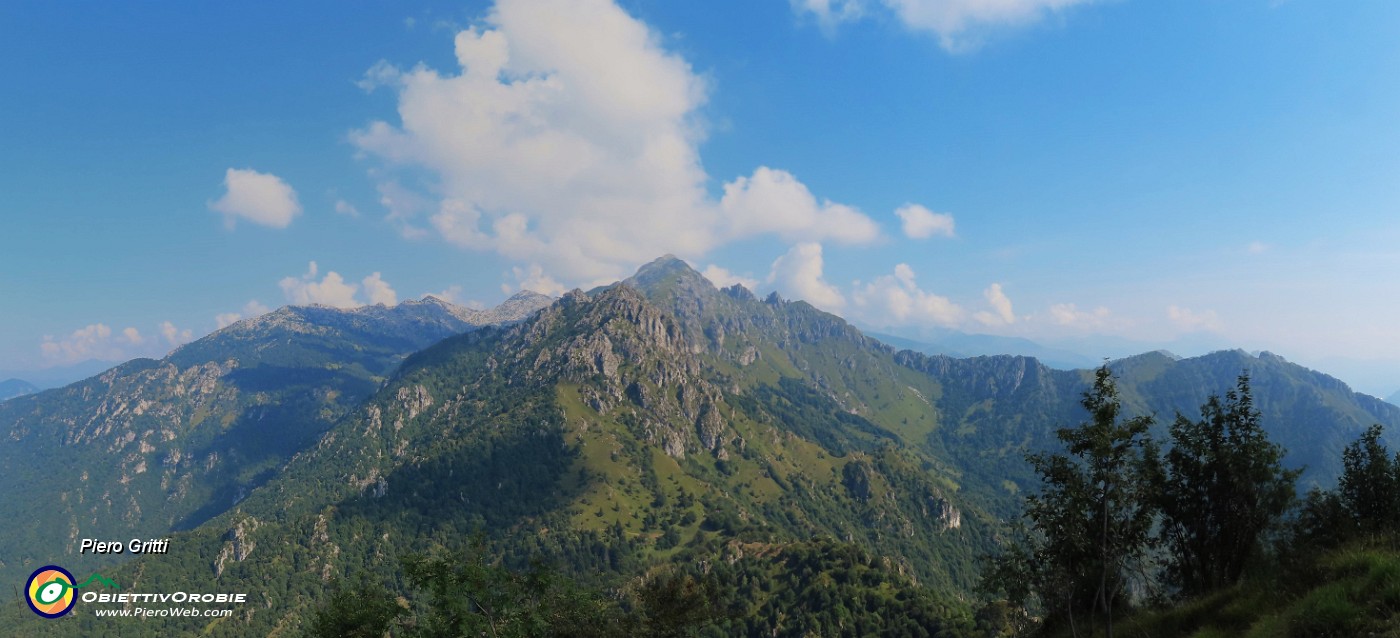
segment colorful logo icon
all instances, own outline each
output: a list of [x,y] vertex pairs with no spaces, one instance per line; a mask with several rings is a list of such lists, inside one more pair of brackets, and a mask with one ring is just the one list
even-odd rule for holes
[[31,575],[26,583],[27,603],[36,614],[46,618],[58,618],[70,612],[76,599],[74,578],[71,573],[61,567],[51,565],[40,568]]
[[61,617],[71,611],[76,598],[75,590],[96,583],[111,588],[118,588],[117,584],[98,573],[94,573],[83,583],[75,584],[73,575],[62,567],[50,565],[38,569],[31,575],[26,583],[26,600],[31,610],[43,617],[52,619]]

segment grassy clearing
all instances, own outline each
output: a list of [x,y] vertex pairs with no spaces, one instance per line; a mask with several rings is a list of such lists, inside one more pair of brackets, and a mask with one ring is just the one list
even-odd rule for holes
[[1169,609],[1143,612],[1119,624],[1121,636],[1135,636],[1207,638],[1227,637],[1262,638],[1360,637],[1400,638],[1400,551],[1396,547],[1362,543],[1335,550],[1304,566],[1293,566],[1278,573],[1248,581],[1230,589],[1184,603]]

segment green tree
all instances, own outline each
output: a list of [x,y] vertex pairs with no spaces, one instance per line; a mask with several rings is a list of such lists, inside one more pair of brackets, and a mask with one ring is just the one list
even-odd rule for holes
[[625,620],[627,634],[637,636],[649,636],[657,638],[680,638],[694,635],[703,627],[723,619],[726,615],[720,604],[721,596],[713,579],[701,579],[685,573],[657,574],[644,580],[633,596],[636,608]]
[[1029,527],[1000,560],[989,577],[988,587],[1002,592],[1016,606],[1037,603],[1048,624],[1065,623],[1076,636],[1084,619],[1090,632],[1100,622],[1106,635],[1112,637],[1115,609],[1128,601],[1128,584],[1144,573],[1152,543],[1150,532],[1154,516],[1152,487],[1158,480],[1157,450],[1148,433],[1152,417],[1120,419],[1121,404],[1111,373],[1106,365],[1097,370],[1094,385],[1080,401],[1092,418],[1078,427],[1058,429],[1057,435],[1069,454],[1037,454],[1026,457],[1043,480],[1042,492],[1027,498],[1025,517]]
[[380,638],[387,635],[398,619],[408,611],[399,604],[396,597],[383,587],[362,577],[354,587],[335,587],[326,603],[314,612],[305,631],[308,638]]
[[1324,490],[1312,488],[1298,507],[1298,515],[1291,525],[1291,536],[1285,549],[1286,553],[1295,556],[1313,555],[1325,549],[1337,547],[1353,536],[1355,525],[1349,511],[1336,490]]
[[1372,426],[1357,440],[1347,446],[1343,453],[1343,474],[1338,482],[1341,501],[1350,515],[1356,529],[1365,533],[1373,533],[1384,530],[1394,530],[1400,523],[1400,454],[1392,460],[1385,445],[1380,440],[1384,428],[1378,424]]
[[492,638],[538,636],[608,636],[608,628],[616,625],[615,607],[605,598],[582,590],[538,561],[526,573],[515,573],[503,567],[485,564],[478,557],[465,553],[454,553],[440,557],[413,556],[404,561],[404,572],[410,584],[427,593],[427,609],[417,617],[411,635],[426,638],[454,638],[460,636],[488,636]]
[[1161,489],[1162,539],[1170,553],[1166,578],[1186,595],[1202,594],[1237,583],[1247,564],[1261,553],[1266,532],[1277,524],[1295,501],[1295,482],[1301,470],[1283,470],[1281,462],[1285,450],[1268,440],[1252,398],[1248,373],[1239,375],[1236,387],[1221,397],[1212,395],[1201,407],[1201,418],[1195,421],[1179,414],[1171,427],[1172,447],[1165,456],[1165,472]]

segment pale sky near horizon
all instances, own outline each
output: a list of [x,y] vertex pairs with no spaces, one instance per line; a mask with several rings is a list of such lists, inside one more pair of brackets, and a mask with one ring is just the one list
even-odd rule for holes
[[230,321],[290,303],[386,304],[433,293],[464,304],[492,305],[522,287],[548,293],[615,280],[662,253],[677,253],[714,280],[803,299],[872,329],[909,334],[932,327],[1068,344],[1091,357],[1136,347],[1268,349],[1380,395],[1400,384],[1400,3],[1386,1],[1212,0],[783,0],[689,3],[637,0],[349,3],[324,1],[288,3],[0,3],[0,56],[6,78],[0,123],[0,370],[163,354]]

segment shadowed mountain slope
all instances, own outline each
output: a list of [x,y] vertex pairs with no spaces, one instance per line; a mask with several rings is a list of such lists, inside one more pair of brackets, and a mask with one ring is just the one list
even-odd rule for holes
[[0,403],[0,511],[10,522],[0,532],[0,579],[21,580],[34,565],[61,559],[73,570],[108,562],[113,558],[76,554],[80,538],[105,540],[155,537],[193,527],[237,503],[375,390],[409,354],[450,336],[491,323],[518,321],[550,300],[529,294],[517,296],[494,315],[460,308],[435,299],[346,310],[323,307],[288,307],[234,324],[178,349],[162,360],[138,359],[69,386]]

